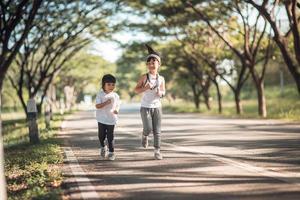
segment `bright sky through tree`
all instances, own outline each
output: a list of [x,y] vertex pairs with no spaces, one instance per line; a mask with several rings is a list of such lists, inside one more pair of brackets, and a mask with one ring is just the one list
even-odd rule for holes
[[[122,50],[117,42],[106,40],[108,41],[101,41],[95,38],[92,44],[90,52],[101,56],[105,59],[111,62],[115,62],[122,54]],[[152,36],[148,36],[144,33],[131,30],[124,30],[126,31],[119,32],[114,35],[113,38],[123,44],[127,44],[136,41],[147,41]],[[128,10],[127,13],[119,13],[110,20],[116,23],[118,22],[120,23],[124,18],[128,22],[145,22],[145,18],[151,18],[148,15],[142,18],[133,14],[129,14]],[[286,30],[288,25],[287,22],[285,11],[284,9],[280,9],[275,12],[277,17],[280,19],[280,26],[282,30]],[[254,9],[255,14],[250,16],[250,21],[254,24],[257,13]],[[259,25],[263,28],[263,23],[261,19]],[[238,14],[237,17],[241,17]],[[241,18],[240,20],[241,24],[242,22]],[[268,27],[267,30],[271,30]]]

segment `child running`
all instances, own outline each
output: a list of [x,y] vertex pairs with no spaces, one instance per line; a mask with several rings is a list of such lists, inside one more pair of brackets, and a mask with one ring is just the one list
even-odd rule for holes
[[98,122],[98,136],[100,143],[100,155],[104,160],[107,155],[107,148],[105,144],[105,140],[107,137],[108,149],[109,149],[108,158],[110,160],[115,160],[114,145],[114,129],[117,122],[117,115],[119,111],[120,102],[118,94],[114,92],[116,82],[116,78],[110,74],[105,74],[102,79],[102,90],[100,90],[96,97],[96,118]]
[[162,111],[160,99],[162,97],[165,95],[165,82],[164,78],[158,74],[158,70],[161,64],[161,60],[160,55],[156,52],[148,45],[146,45],[149,54],[146,58],[146,64],[148,69],[148,73],[141,76],[135,88],[135,93],[143,93],[141,101],[141,105],[140,112],[143,125],[142,142],[142,146],[147,149],[148,145],[148,137],[151,132],[153,133],[154,143],[154,158],[158,160],[164,159],[160,151],[161,143],[161,123]]

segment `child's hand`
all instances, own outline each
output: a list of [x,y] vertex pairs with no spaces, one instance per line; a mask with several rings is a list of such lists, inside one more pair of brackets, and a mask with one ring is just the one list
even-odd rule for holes
[[151,89],[153,86],[151,83],[147,82],[144,87],[146,89]]
[[159,97],[163,97],[164,96],[164,92],[158,89],[157,89],[156,93]]
[[111,99],[109,99],[104,103],[107,105],[111,103]]

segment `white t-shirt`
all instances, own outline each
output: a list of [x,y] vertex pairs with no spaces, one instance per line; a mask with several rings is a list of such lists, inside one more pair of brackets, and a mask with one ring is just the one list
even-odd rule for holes
[[141,107],[152,108],[156,108],[161,107],[161,104],[159,95],[157,94],[157,90],[159,89],[161,85],[164,81],[164,78],[161,76],[158,77],[149,73],[149,75],[150,83],[153,85],[157,85],[157,88],[156,88],[152,90],[149,89],[144,92],[142,98],[141,103]]
[[113,112],[114,110],[118,110],[120,106],[120,101],[119,96],[117,93],[113,92],[108,93],[108,94],[103,91],[101,91],[97,94],[96,99],[96,104],[102,103],[108,100],[109,99],[111,99],[111,103],[99,109],[96,109],[96,118],[98,122],[109,125],[114,125],[116,124],[118,119],[117,114],[114,114]]

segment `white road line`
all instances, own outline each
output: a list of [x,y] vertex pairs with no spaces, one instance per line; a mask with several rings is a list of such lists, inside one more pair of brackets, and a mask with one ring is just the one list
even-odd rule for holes
[[[190,147],[184,147],[180,146],[170,143],[163,142],[161,143],[165,145],[171,147],[176,151],[182,151],[186,152],[202,154],[206,156],[209,156],[209,158],[240,168],[244,170],[258,174],[265,177],[269,177],[278,180],[291,184],[295,185],[300,188],[300,176],[299,174],[295,174],[283,173],[277,172],[253,165],[233,159],[227,158],[220,154],[213,154],[210,152],[205,152],[205,151]],[[136,132],[132,131],[126,131],[126,129],[122,127],[118,127],[118,131],[123,132],[125,132],[136,136]]]
[[[77,159],[73,152],[71,147],[65,147],[64,150],[68,163],[69,161],[69,166],[73,174],[78,185],[79,190],[83,199],[88,199],[92,198],[96,199],[100,199],[100,198],[95,188],[91,183],[89,179],[90,178],[85,177],[79,178],[75,176],[81,175],[79,176],[86,176],[86,174],[80,166]],[[81,183],[83,183],[86,185],[81,185]]]

